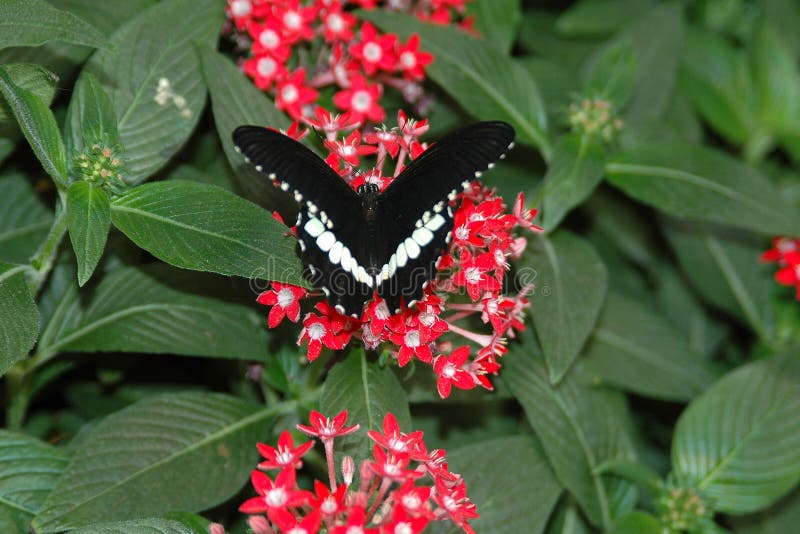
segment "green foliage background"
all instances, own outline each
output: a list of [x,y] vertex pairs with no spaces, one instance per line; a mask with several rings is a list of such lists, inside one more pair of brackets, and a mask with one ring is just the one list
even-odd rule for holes
[[[329,415],[346,407],[364,431],[342,445],[358,458],[368,454],[361,437],[391,410],[406,431],[423,428],[429,448],[446,448],[452,469],[463,474],[481,515],[475,530],[494,533],[679,532],[662,505],[670,487],[694,491],[710,512],[690,532],[792,532],[800,515],[800,314],[791,290],[777,286],[759,256],[774,235],[800,236],[800,7],[792,0],[581,0],[563,5],[511,0],[474,0],[468,7],[483,38],[377,11],[359,13],[387,32],[421,35],[422,47],[437,57],[427,73],[437,98],[429,118],[436,133],[473,120],[502,119],[516,127],[519,149],[486,179],[510,199],[520,189],[541,212],[546,234],[532,238],[516,270],[536,274],[530,324],[521,339],[512,340],[495,393],[458,394],[442,403],[425,371],[407,375],[371,360],[358,348],[303,364],[291,326],[268,333],[254,295],[268,278],[301,284],[299,259],[270,210],[292,211],[292,200],[259,182],[232,149],[230,133],[237,124],[289,124],[217,46],[225,11],[220,0],[50,0],[0,1],[0,370],[4,374],[5,430],[0,431],[0,532],[202,532],[213,519],[237,533],[247,529],[235,510],[256,460],[255,442],[270,442],[317,407]],[[113,190],[77,178],[74,155],[99,139],[123,153],[125,187]],[[569,105],[585,98],[607,100],[623,122],[620,134],[610,142],[568,126]],[[185,111],[153,100],[162,77],[186,100]]]

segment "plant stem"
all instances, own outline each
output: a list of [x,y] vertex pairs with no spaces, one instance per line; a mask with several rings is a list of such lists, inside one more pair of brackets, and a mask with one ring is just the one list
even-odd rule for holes
[[51,270],[57,255],[59,247],[67,229],[66,197],[64,193],[60,191],[56,202],[55,213],[55,218],[52,224],[46,239],[31,259],[31,264],[34,270],[31,282],[31,288],[34,295],[39,291],[47,278]]

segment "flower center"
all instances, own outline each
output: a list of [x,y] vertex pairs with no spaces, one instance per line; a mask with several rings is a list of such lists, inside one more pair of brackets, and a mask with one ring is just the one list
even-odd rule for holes
[[364,534],[364,531],[362,527],[358,526],[349,526],[347,529],[345,534]]
[[354,93],[351,100],[351,104],[355,110],[362,113],[367,112],[372,104],[372,98],[369,92],[363,90],[359,90]]
[[468,239],[470,233],[469,230],[466,225],[462,225],[455,229],[455,234],[457,239],[460,240],[464,240]]
[[298,100],[299,96],[299,92],[295,86],[291,84],[284,86],[281,90],[281,97],[284,102],[289,103],[293,103]]
[[260,44],[266,48],[271,49],[276,48],[280,43],[280,38],[278,34],[273,30],[269,29],[264,29],[259,36],[259,40]]
[[318,322],[310,325],[307,330],[309,338],[316,341],[320,339],[324,336],[325,332],[325,328],[324,324]]
[[296,526],[287,531],[287,534],[309,534],[308,530],[303,527],[299,526]]
[[407,522],[397,523],[394,529],[394,534],[413,534],[412,527]]
[[288,11],[284,14],[283,21],[284,25],[288,28],[294,30],[298,29],[302,24],[302,19],[300,15],[295,11]]
[[427,327],[429,327],[433,325],[436,319],[436,317],[434,314],[425,312],[427,313],[422,313],[418,316],[420,323]]
[[415,511],[420,507],[422,503],[419,497],[415,494],[407,494],[402,497],[402,503],[405,508],[410,511]]
[[407,51],[400,54],[400,63],[406,68],[412,68],[416,66],[416,56],[413,52]]
[[794,241],[789,239],[782,239],[778,241],[776,247],[780,253],[786,253],[795,250],[796,247]]
[[268,491],[265,496],[265,501],[269,507],[278,507],[282,506],[286,503],[287,499],[286,491],[282,488],[275,488]]
[[356,150],[354,146],[350,145],[346,145],[341,147],[340,151],[341,155],[346,156],[348,156],[356,154]]
[[276,70],[277,64],[273,59],[268,57],[260,58],[257,64],[257,70],[260,75],[266,77],[272,76]]
[[409,347],[414,348],[420,346],[420,335],[418,331],[411,331],[406,333],[404,337],[404,344]]
[[328,17],[327,21],[327,25],[330,30],[335,33],[341,32],[344,28],[344,22],[341,16],[337,13],[333,13]]
[[250,0],[236,0],[231,3],[231,13],[236,17],[242,17],[248,15],[251,11],[252,6]]
[[382,50],[378,43],[370,42],[364,45],[363,52],[364,56],[367,61],[375,63],[381,60],[382,54]]
[[276,456],[276,460],[278,464],[287,466],[291,464],[293,460],[293,455],[288,451],[282,451]]
[[338,509],[338,504],[333,496],[327,496],[322,502],[320,506],[320,511],[325,515],[332,515],[336,513]]
[[407,450],[407,444],[405,440],[397,438],[391,438],[388,443],[390,449],[395,452],[403,452]]
[[480,281],[481,277],[481,272],[479,268],[475,267],[470,267],[465,270],[465,278],[469,284],[476,284]]
[[446,364],[442,371],[442,376],[449,379],[454,377],[456,373],[456,366],[451,363],[447,363],[449,364]]

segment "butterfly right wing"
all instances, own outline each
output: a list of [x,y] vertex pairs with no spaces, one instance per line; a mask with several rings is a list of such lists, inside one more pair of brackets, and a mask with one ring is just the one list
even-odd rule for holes
[[364,303],[371,298],[373,289],[358,267],[368,263],[366,226],[359,197],[327,163],[302,144],[276,131],[257,126],[239,126],[233,133],[234,146],[256,170],[264,174],[283,190],[293,194],[300,207],[297,223],[297,236],[303,262],[308,268],[310,281],[324,292],[331,303],[342,313],[359,315]]

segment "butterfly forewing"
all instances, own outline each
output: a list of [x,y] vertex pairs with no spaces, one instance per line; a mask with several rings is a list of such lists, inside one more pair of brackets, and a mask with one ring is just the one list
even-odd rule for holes
[[443,138],[410,163],[378,199],[378,211],[381,215],[380,233],[384,242],[384,257],[380,258],[388,276],[379,285],[378,294],[386,300],[391,310],[398,310],[402,298],[406,304],[421,298],[425,283],[433,278],[438,260],[448,246],[453,226],[453,202],[457,194],[488,169],[513,146],[514,129],[504,122],[482,122],[465,127]]

